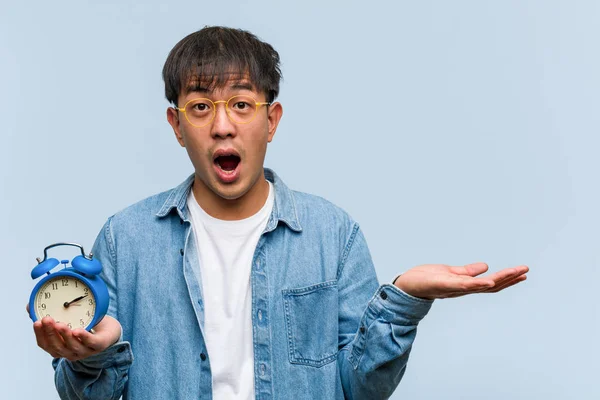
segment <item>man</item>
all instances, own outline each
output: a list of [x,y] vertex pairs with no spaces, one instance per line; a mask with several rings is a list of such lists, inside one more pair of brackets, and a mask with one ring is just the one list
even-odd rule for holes
[[526,279],[527,266],[510,268],[481,279],[477,277],[488,269],[482,262],[465,266],[421,265],[400,275],[393,284],[379,285],[364,236],[358,224],[342,210],[318,197],[290,190],[273,171],[263,167],[267,144],[272,141],[284,110],[276,100],[281,76],[277,51],[248,32],[220,27],[207,27],[186,37],[171,50],[163,70],[166,97],[174,106],[167,109],[167,118],[180,145],[186,148],[195,173],[177,187],[144,200],[110,217],[98,236],[92,253],[103,263],[103,278],[110,288],[109,314],[90,332],[65,326],[48,318],[33,323],[38,345],[53,356],[57,389],[63,399],[199,399],[382,399],[390,396],[402,378],[419,321],[426,315],[434,299],[480,292],[496,292]]

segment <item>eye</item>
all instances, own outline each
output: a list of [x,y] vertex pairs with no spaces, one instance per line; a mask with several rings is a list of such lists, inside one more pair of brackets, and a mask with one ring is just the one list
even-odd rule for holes
[[209,100],[205,99],[197,99],[189,102],[186,107],[186,112],[198,115],[202,115],[211,111],[212,108]]
[[237,101],[233,104],[232,108],[234,109],[241,110],[245,110],[249,108],[250,108],[250,104],[248,102],[242,101]]
[[209,107],[207,104],[203,103],[196,103],[191,106],[192,110],[197,111],[205,111],[209,109]]

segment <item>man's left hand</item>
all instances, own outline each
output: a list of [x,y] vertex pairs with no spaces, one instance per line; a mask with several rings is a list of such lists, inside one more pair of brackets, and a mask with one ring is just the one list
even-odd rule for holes
[[393,284],[408,294],[419,298],[430,299],[457,297],[475,293],[487,293],[498,292],[525,280],[529,268],[524,265],[499,271],[486,277],[477,277],[488,271],[488,265],[484,263],[475,263],[463,266],[450,266],[439,264],[420,265],[411,269],[397,278]]

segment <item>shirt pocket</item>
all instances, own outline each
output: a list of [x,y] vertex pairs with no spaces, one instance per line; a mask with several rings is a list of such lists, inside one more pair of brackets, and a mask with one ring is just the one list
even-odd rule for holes
[[284,309],[288,340],[289,359],[291,363],[319,367],[336,360],[338,349],[337,343],[338,333],[338,300],[337,281],[328,281],[307,287],[292,289],[283,289],[283,295]]

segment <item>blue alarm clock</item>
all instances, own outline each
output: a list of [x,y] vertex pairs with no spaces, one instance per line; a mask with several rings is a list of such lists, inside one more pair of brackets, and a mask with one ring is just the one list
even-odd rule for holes
[[[56,322],[61,322],[67,325],[72,329],[81,328],[90,331],[105,315],[108,309],[109,301],[109,294],[106,284],[98,275],[102,269],[101,263],[90,253],[87,257],[82,246],[75,243],[58,243],[47,246],[44,250],[44,260],[37,259],[38,263],[31,272],[31,276],[34,280],[46,274],[36,285],[31,294],[29,304],[29,315],[34,322],[46,316],[52,317]],[[71,267],[66,266],[70,260],[63,260],[59,262],[56,258],[47,258],[47,250],[58,246],[74,246],[81,249],[81,255],[76,256],[71,262]],[[50,271],[60,264],[65,267],[52,273]]]

